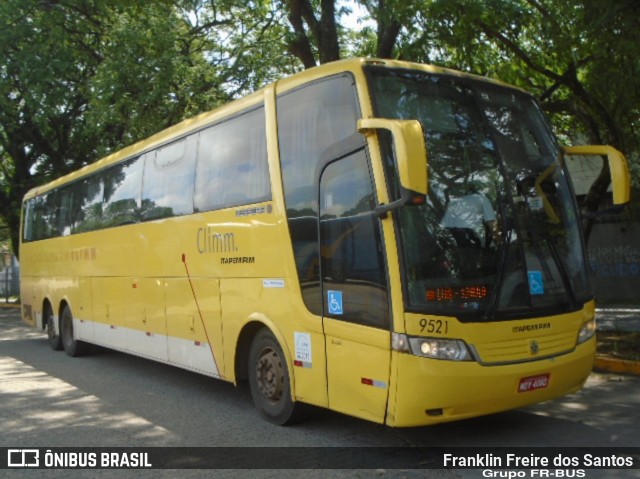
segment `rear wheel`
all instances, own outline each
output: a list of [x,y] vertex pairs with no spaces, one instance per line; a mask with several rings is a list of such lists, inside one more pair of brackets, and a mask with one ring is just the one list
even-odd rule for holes
[[83,355],[87,353],[89,345],[82,341],[75,339],[73,323],[73,317],[69,306],[64,306],[60,321],[60,333],[64,350],[68,356],[75,357]]
[[253,400],[256,407],[264,418],[270,422],[280,425],[290,424],[300,419],[301,405],[293,401],[291,397],[291,389],[287,363],[282,349],[271,332],[265,328],[257,333],[252,342],[249,354],[249,362],[248,379]]
[[63,349],[63,345],[61,337],[59,333],[59,328],[56,328],[56,320],[53,314],[53,310],[49,304],[44,307],[43,314],[43,323],[44,323],[48,338],[48,342],[51,348],[56,351],[59,351]]

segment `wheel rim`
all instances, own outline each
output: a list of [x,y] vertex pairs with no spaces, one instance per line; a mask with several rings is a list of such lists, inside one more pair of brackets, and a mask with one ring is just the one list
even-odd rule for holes
[[266,399],[273,403],[277,403],[282,397],[284,390],[284,368],[279,356],[273,348],[268,348],[263,350],[259,358],[256,369],[257,382],[259,390]]

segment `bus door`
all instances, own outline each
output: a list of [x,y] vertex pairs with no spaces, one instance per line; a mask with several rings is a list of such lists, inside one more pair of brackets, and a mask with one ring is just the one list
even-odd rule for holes
[[320,247],[323,296],[323,324],[326,337],[326,349],[329,405],[332,409],[380,423],[384,422],[388,396],[390,367],[390,319],[386,270],[379,221],[373,212],[375,201],[373,185],[365,148],[327,165],[320,178]]

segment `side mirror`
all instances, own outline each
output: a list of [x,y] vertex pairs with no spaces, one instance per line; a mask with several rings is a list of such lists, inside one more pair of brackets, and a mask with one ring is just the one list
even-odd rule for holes
[[611,174],[611,179],[613,194],[613,201],[614,205],[622,205],[627,204],[630,200],[631,181],[627,162],[623,154],[613,147],[604,145],[593,145],[589,146],[580,146],[566,147],[564,150],[567,155],[585,156],[590,155],[594,155],[607,156]]
[[379,216],[385,216],[387,212],[405,205],[414,205],[425,204],[427,192],[427,153],[423,130],[419,120],[407,120],[372,118],[358,120],[358,131],[363,134],[370,135],[380,128],[391,132],[393,139],[401,191],[401,198],[388,205],[382,205],[375,210]]

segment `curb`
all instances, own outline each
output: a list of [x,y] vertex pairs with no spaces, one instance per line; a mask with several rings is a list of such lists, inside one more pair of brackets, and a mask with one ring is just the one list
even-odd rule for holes
[[594,364],[594,370],[602,372],[633,375],[640,376],[640,362],[638,361],[626,360],[603,357],[596,357]]

